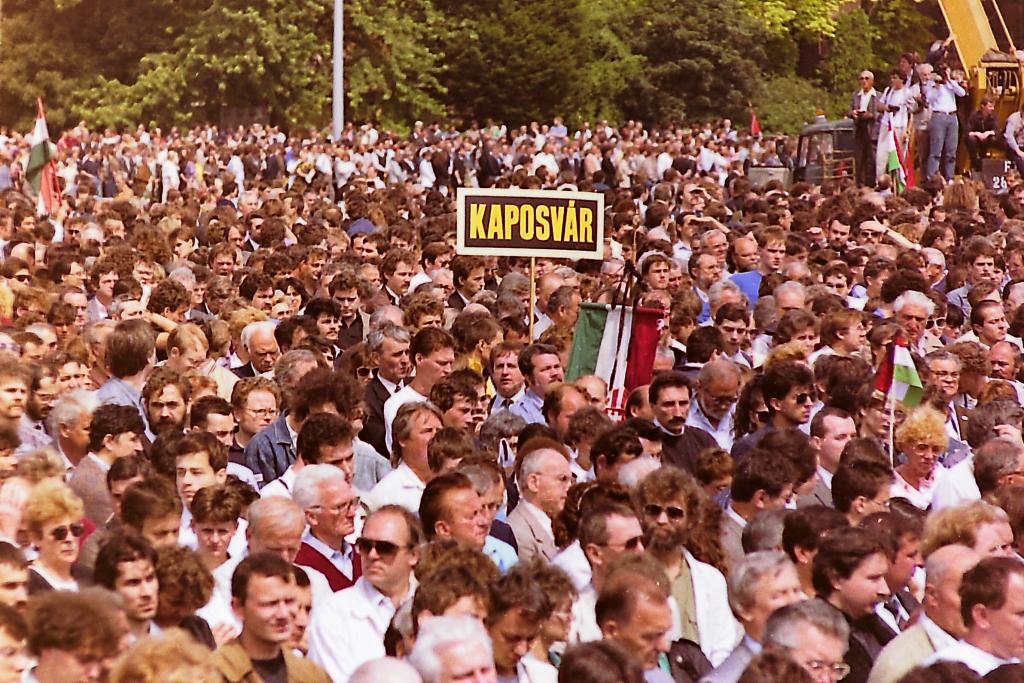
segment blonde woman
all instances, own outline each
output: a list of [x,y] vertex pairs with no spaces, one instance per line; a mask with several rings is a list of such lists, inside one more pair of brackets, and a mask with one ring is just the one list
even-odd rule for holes
[[905,458],[905,463],[897,467],[891,490],[892,497],[902,497],[907,499],[918,508],[927,509],[931,504],[936,481],[945,469],[939,462],[939,458],[948,446],[948,438],[945,428],[945,418],[937,411],[928,407],[922,407],[910,413],[902,424],[896,429],[894,441],[897,449]]
[[89,582],[89,571],[77,564],[80,550],[80,542],[86,532],[83,502],[64,482],[56,480],[46,480],[37,485],[32,491],[25,508],[23,522],[27,530],[29,539],[38,551],[38,557],[30,564],[29,593],[35,594],[52,590],[77,591]]

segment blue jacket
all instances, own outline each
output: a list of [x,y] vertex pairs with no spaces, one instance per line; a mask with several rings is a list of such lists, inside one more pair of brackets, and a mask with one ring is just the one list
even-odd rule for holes
[[286,420],[286,413],[282,413],[277,419],[253,437],[245,448],[244,453],[245,464],[254,472],[257,482],[261,488],[281,476],[296,459],[296,452]]

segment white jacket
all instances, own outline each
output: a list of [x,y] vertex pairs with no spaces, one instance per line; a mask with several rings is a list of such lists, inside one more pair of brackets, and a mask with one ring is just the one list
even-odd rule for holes
[[717,568],[697,560],[684,548],[684,555],[689,567],[693,583],[697,625],[700,639],[699,645],[713,666],[717,666],[726,659],[743,637],[743,628],[734,616],[728,603],[728,595],[725,577]]

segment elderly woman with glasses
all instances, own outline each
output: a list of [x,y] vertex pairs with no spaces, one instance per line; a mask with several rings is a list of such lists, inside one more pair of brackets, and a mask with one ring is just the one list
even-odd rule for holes
[[948,446],[948,438],[945,427],[945,420],[941,413],[929,407],[922,407],[910,413],[895,433],[895,445],[899,454],[897,461],[904,460],[897,468],[891,490],[891,496],[906,498],[918,508],[927,509],[931,504],[936,480],[945,469],[939,462],[939,458]]
[[89,571],[77,564],[80,551],[80,542],[86,531],[83,502],[64,482],[50,479],[42,482],[33,489],[25,508],[23,521],[31,541],[38,551],[38,558],[31,563],[29,586],[30,595],[53,590],[76,591],[89,582]]

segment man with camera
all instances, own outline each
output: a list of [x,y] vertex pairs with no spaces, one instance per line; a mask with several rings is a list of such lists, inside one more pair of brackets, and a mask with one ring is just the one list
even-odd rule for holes
[[932,75],[931,80],[923,85],[923,90],[932,115],[929,127],[929,137],[930,147],[926,174],[926,178],[932,178],[941,170],[943,176],[947,181],[953,178],[957,147],[959,138],[959,127],[956,98],[966,96],[966,91],[960,82],[953,77],[947,65],[941,63]]

